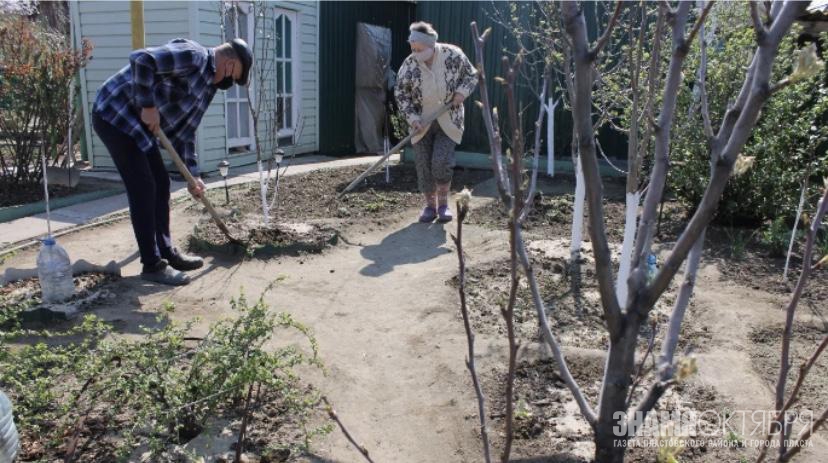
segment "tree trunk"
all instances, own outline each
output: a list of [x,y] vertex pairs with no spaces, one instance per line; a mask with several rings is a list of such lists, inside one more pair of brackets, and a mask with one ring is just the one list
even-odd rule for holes
[[602,387],[598,419],[595,429],[595,463],[623,463],[628,438],[626,426],[627,416],[622,411],[627,409],[626,403],[632,381],[631,372],[635,371],[635,356],[638,333],[639,322],[635,316],[629,318],[620,337],[616,340],[611,340],[609,353],[605,367],[605,375]]

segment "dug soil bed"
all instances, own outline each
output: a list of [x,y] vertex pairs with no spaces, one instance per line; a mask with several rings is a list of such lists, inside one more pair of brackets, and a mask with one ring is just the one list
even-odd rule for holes
[[[384,169],[368,177],[362,183],[337,202],[336,197],[350,182],[365,170],[367,166],[320,170],[302,174],[284,176],[279,182],[279,199],[271,213],[271,226],[265,226],[262,221],[260,192],[257,183],[231,188],[229,207],[233,210],[225,213],[226,223],[233,236],[245,243],[232,243],[209,218],[202,218],[188,239],[188,248],[193,251],[210,251],[228,253],[245,252],[250,255],[265,256],[317,253],[338,243],[340,232],[355,226],[372,230],[384,226],[400,214],[422,204],[422,198],[417,189],[417,175],[413,165],[395,165],[390,168],[391,183],[386,183]],[[456,169],[452,189],[456,191],[472,186],[492,176],[488,171]],[[216,205],[224,204],[224,192],[219,189],[210,192],[211,198]],[[202,211],[201,204],[192,203],[185,208],[190,213]]]
[[120,279],[118,276],[106,273],[83,273],[74,277],[75,294],[66,301],[58,304],[46,304],[42,302],[40,283],[36,277],[12,282],[0,288],[0,328],[10,328],[17,322],[22,322],[24,326],[33,328],[45,326],[50,322],[70,319],[113,297],[114,293],[109,288],[112,283]]
[[[412,164],[392,165],[390,169],[391,183],[386,183],[384,169],[372,174],[339,201],[335,198],[344,188],[368,167],[362,166],[319,170],[301,174],[283,176],[279,182],[279,198],[271,214],[275,222],[302,222],[318,219],[336,219],[341,225],[350,225],[367,220],[376,222],[422,204],[422,197],[418,191],[416,170]],[[241,215],[261,215],[261,203],[259,187],[256,182],[230,188],[230,206]],[[491,177],[491,172],[486,170],[472,170],[456,168],[451,190],[459,191],[466,187],[471,187]],[[224,192],[216,189],[210,192],[216,205],[224,204]],[[191,204],[188,210],[201,210],[200,204]],[[273,191],[273,179],[269,191]]]
[[[552,256],[544,250],[549,247],[559,248],[566,244],[556,241],[550,246],[538,246],[539,242],[530,242],[528,246],[535,273],[546,307],[550,327],[564,346],[591,349],[606,349],[609,342],[592,258],[589,251],[584,253],[585,261],[573,265],[563,256]],[[467,302],[474,331],[500,337],[506,336],[506,326],[500,311],[507,306],[511,281],[509,259],[500,259],[477,264],[472,262],[467,263],[466,284]],[[536,311],[526,279],[520,277],[515,308],[515,326],[517,339],[522,342],[541,340]],[[684,322],[678,349],[691,348],[696,351],[703,351],[710,337],[692,302]],[[674,290],[665,294],[650,314],[651,324],[642,326],[639,341],[639,349],[647,349],[655,325],[657,346],[662,334],[675,298]],[[449,283],[457,289],[458,279],[455,275]]]
[[[582,463],[592,461],[594,449],[591,429],[580,413],[571,393],[558,374],[555,362],[549,359],[527,359],[519,363],[516,370],[514,394],[515,409],[513,458],[548,455],[550,462]],[[688,416],[693,413],[710,410],[721,412],[733,408],[712,387],[700,385],[691,380],[676,385],[668,391],[652,413],[667,412]],[[489,435],[494,450],[498,452],[503,449],[506,371],[505,366],[491,369],[483,374],[483,387],[486,394],[489,423]],[[572,375],[591,404],[597,403],[604,362],[600,356],[574,354],[567,356]],[[749,449],[736,446],[732,448],[701,447],[685,449],[677,455],[678,461],[711,463],[722,461],[740,461],[741,457],[748,455]],[[645,463],[656,462],[657,448],[643,447],[628,449],[625,461]],[[652,375],[646,375],[645,379],[636,391],[635,404],[640,400],[653,380]],[[646,437],[638,438],[644,443],[659,436],[650,428],[645,428]],[[716,426],[714,422],[704,421],[702,425]]]
[[[757,327],[750,332],[749,338],[753,345],[750,354],[754,369],[771,390],[775,390],[779,375],[781,354],[782,339],[784,324]],[[793,334],[791,344],[791,367],[787,377],[787,398],[796,383],[800,370],[800,366],[805,363],[828,333],[828,326],[823,322],[804,322],[796,321],[793,326]],[[800,400],[792,408],[800,410],[811,410],[816,416],[828,406],[828,363],[822,357],[812,367],[799,393]]]
[[189,251],[228,254],[244,254],[257,257],[269,257],[285,255],[292,256],[322,253],[326,248],[337,245],[340,234],[334,229],[320,224],[298,223],[278,223],[267,226],[259,219],[248,216],[245,220],[234,214],[225,218],[225,223],[239,241],[231,241],[218,227],[212,219],[203,219],[195,226],[192,234],[188,237],[187,246]]
[[[746,251],[743,256],[731,256],[727,250],[713,255],[721,256],[717,262],[720,271],[724,277],[742,286],[754,289],[787,296],[788,301],[796,285],[802,268],[802,262],[800,258],[792,258],[788,269],[788,280],[783,280],[785,257],[772,257],[761,249],[755,247]],[[817,312],[825,312],[828,296],[828,287],[825,283],[828,279],[828,269],[824,265],[811,273],[806,287],[801,297],[799,310],[808,308]]]
[[[45,200],[44,191],[42,183],[8,186],[0,185],[0,208],[5,207],[22,205]],[[50,200],[110,188],[122,188],[121,182],[113,182],[104,180],[88,178],[84,178],[74,187],[50,184],[49,189]]]

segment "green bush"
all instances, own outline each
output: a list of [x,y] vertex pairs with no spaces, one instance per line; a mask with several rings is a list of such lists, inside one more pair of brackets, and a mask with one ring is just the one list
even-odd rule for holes
[[[821,179],[828,174],[828,157],[825,143],[828,132],[828,75],[824,69],[819,76],[797,81],[772,95],[762,111],[760,118],[741,155],[745,159],[753,159],[752,166],[740,175],[733,175],[725,191],[715,219],[720,223],[731,225],[755,225],[781,217],[792,222],[798,203],[803,179],[807,173],[811,176],[809,199],[817,195]],[[743,5],[721,4],[714,8],[718,25],[715,37],[708,47],[708,72],[706,81],[714,133],[719,129],[720,119],[738,94],[748,65],[755,48],[755,34]],[[694,75],[687,75],[680,93],[674,129],[675,138],[672,144],[669,184],[679,200],[691,208],[698,204],[702,197],[709,178],[709,152],[703,131],[698,93],[694,94]],[[782,42],[773,73],[772,82],[779,82],[792,72],[796,57],[798,31],[793,31]],[[697,39],[688,58],[687,69],[696,69],[701,55]]]
[[[62,455],[65,437],[72,435],[74,428],[91,416],[103,426],[112,446],[108,458],[125,458],[140,444],[151,450],[154,462],[173,444],[184,443],[197,435],[211,417],[242,409],[249,389],[257,391],[256,397],[278,397],[278,410],[305,429],[305,441],[297,445],[309,445],[310,436],[329,431],[329,426],[309,431],[305,425],[319,401],[318,395],[300,382],[295,369],[301,365],[322,366],[317,356],[317,345],[309,330],[285,313],[273,314],[261,298],[253,305],[242,296],[230,303],[238,316],[212,324],[207,335],[199,339],[189,338],[190,324],[181,326],[170,323],[158,330],[147,330],[139,339],[111,338],[108,325],[90,316],[69,334],[83,340],[62,345],[39,343],[21,348],[0,342],[0,388],[7,392],[14,404],[16,421],[26,444],[42,445],[44,456]],[[276,348],[268,345],[280,328],[298,331],[311,345],[307,353],[295,345]],[[102,439],[90,430],[82,440]],[[77,456],[89,446],[83,445],[75,452]]]
[[50,161],[56,159],[66,138],[71,119],[68,104],[70,85],[79,68],[85,64],[91,52],[91,44],[85,40],[82,51],[73,50],[66,37],[47,29],[45,25],[17,15],[2,15],[0,19],[0,194],[17,186],[39,182],[42,176],[41,161],[43,157]]

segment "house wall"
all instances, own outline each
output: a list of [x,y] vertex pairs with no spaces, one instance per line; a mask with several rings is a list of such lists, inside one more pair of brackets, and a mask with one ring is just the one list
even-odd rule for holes
[[[90,147],[92,164],[96,169],[107,170],[114,170],[114,165],[104,145],[91,128],[89,128],[91,111],[98,88],[108,78],[127,64],[128,55],[132,51],[131,42],[130,3],[121,1],[81,1],[69,3],[75,34],[88,39],[94,44],[93,58],[81,73],[82,89],[85,100],[83,106],[86,114],[87,136],[91,140]],[[185,37],[189,36],[188,3],[183,1],[144,2],[145,40],[147,44],[163,43],[177,37]]]
[[[114,170],[114,166],[105,147],[89,125],[91,111],[98,87],[110,76],[127,64],[127,58],[131,50],[131,30],[129,1],[79,1],[70,3],[70,11],[76,35],[91,40],[95,46],[92,60],[81,75],[87,125],[85,129],[90,142],[91,159],[95,169]],[[318,93],[318,7],[316,2],[277,2],[268,4],[296,12],[298,29],[296,35],[297,69],[295,75],[295,100],[305,120],[303,133],[297,144],[296,154],[318,151],[318,120],[319,116]],[[219,1],[201,2],[166,1],[162,2],[144,2],[145,37],[147,45],[162,44],[176,37],[190,37],[205,46],[214,46],[222,43],[220,8]],[[207,111],[197,132],[196,144],[201,170],[206,173],[216,171],[217,165],[226,155],[226,137],[224,92],[219,90]],[[230,162],[234,167],[255,162],[255,152],[230,155]],[[268,93],[257,89],[256,94],[273,94],[272,88]]]
[[[295,148],[286,148],[287,153],[294,151],[298,154],[319,151],[318,136],[318,69],[317,65],[318,35],[318,10],[316,2],[269,2],[266,16],[260,24],[265,33],[274,31],[272,6],[295,12],[298,29],[295,35],[297,41],[295,47],[297,68],[294,73],[295,101],[298,106],[298,112],[304,119],[304,128]],[[225,105],[223,91],[218,93],[205,116],[199,131],[199,152],[203,171],[215,171],[217,165],[226,155]],[[221,29],[220,2],[197,2],[190,5],[197,10],[198,24],[196,34],[199,42],[206,46],[215,46],[222,42]],[[251,74],[255,98],[275,98],[275,80],[270,80],[269,84],[262,88],[254,70]],[[256,159],[256,151],[233,154],[227,156],[232,166],[238,166],[254,163]],[[263,68],[269,65],[262,61],[265,54],[263,47],[254,45],[258,65]],[[261,148],[265,158],[270,156],[274,147],[264,139]],[[259,125],[262,131],[268,121],[269,114],[265,114],[260,118]],[[273,51],[268,51],[270,57]]]
[[357,24],[361,22],[389,28],[392,34],[392,47],[391,66],[395,73],[405,58],[410,54],[410,48],[407,43],[408,27],[415,19],[415,2],[349,2],[328,0],[320,2],[320,53],[320,99],[325,105],[320,117],[321,136],[320,149],[324,154],[343,155],[353,154],[355,150],[355,114],[356,38]]

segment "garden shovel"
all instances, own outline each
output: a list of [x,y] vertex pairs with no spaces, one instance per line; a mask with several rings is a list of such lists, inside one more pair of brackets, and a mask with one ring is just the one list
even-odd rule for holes
[[[191,188],[195,188],[196,182],[177,152],[161,129],[158,129],[155,134],[164,148],[169,154],[181,174],[186,180],[188,184]],[[243,242],[233,237],[224,222],[223,222],[207,197],[205,192],[200,199],[220,230],[230,241],[239,244]]]
[[[411,133],[389,150],[378,160],[348,185],[342,192],[337,195],[336,199],[339,200],[348,192],[354,188],[366,177],[372,173],[382,165],[390,155],[402,149],[411,139],[416,133]],[[427,127],[435,120],[444,113],[453,105],[451,101],[440,108],[437,112],[423,120],[423,126]]]

